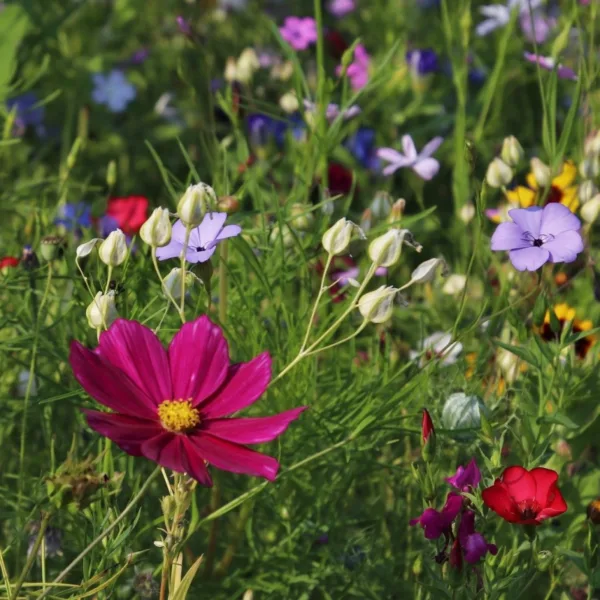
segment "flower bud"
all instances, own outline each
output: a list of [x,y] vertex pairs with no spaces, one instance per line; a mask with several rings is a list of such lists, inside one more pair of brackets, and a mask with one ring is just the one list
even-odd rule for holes
[[51,261],[60,256],[64,245],[64,238],[57,236],[47,236],[41,239],[40,252],[43,259],[47,261]]
[[423,247],[415,241],[410,231],[406,229],[396,229],[394,228],[372,241],[368,250],[369,256],[374,263],[378,266],[389,267],[397,263],[400,257],[403,243],[404,244],[414,247],[419,253]]
[[290,212],[293,217],[290,223],[291,226],[296,229],[302,231],[307,231],[312,228],[314,221],[314,214],[311,212],[309,207],[301,203],[296,203],[291,206]]
[[392,209],[393,201],[389,193],[385,191],[378,191],[376,194],[369,207],[375,220],[378,221],[382,221],[388,217]]
[[391,318],[393,311],[393,305],[398,289],[391,286],[382,286],[376,290],[365,294],[359,299],[358,306],[360,312],[364,319],[373,323],[383,323],[387,321]]
[[324,248],[329,254],[334,256],[344,254],[347,250],[350,244],[353,234],[357,233],[360,237],[364,239],[364,234],[360,228],[354,223],[345,218],[341,218],[329,229],[325,232],[322,238],[322,244]]
[[144,242],[152,247],[161,247],[167,245],[171,239],[172,227],[169,216],[169,211],[165,208],[156,208],[152,213],[148,219],[142,226],[140,230],[140,236]]
[[586,180],[579,185],[578,190],[578,196],[581,203],[584,204],[591,200],[598,193],[598,189],[595,185],[592,180]]
[[474,218],[475,214],[475,207],[473,203],[469,202],[462,206],[459,212],[459,218],[463,223],[467,224]]
[[295,240],[294,235],[288,225],[284,224],[281,228],[279,224],[275,224],[272,230],[269,238],[271,244],[278,244],[282,243],[284,248],[288,249],[293,247],[295,244]]
[[595,179],[600,173],[600,156],[596,155],[589,155],[582,160],[579,165],[579,171],[582,177],[586,179]]
[[127,254],[126,236],[120,229],[117,229],[109,234],[109,235],[101,244],[98,253],[101,260],[108,266],[119,266],[125,261]]
[[217,205],[217,198],[214,189],[210,186],[204,183],[197,183],[199,184],[189,186],[180,200],[177,208],[179,217],[185,226],[196,227],[201,223],[206,212]]
[[388,219],[388,222],[391,223],[398,222],[402,217],[406,203],[406,199],[400,198],[393,203]]
[[255,71],[261,67],[255,51],[251,48],[245,48],[239,57],[236,66],[236,70],[237,80],[242,83],[249,83],[252,79]]
[[299,109],[299,102],[296,94],[292,91],[293,92],[288,92],[281,96],[279,102],[280,107],[288,114],[291,114],[295,112]]
[[488,185],[494,188],[499,188],[509,184],[513,177],[513,172],[510,166],[508,166],[501,158],[495,158],[489,165],[486,174],[486,181]]
[[443,277],[447,276],[449,270],[446,261],[442,258],[433,258],[422,263],[412,272],[411,277],[412,283],[425,283],[433,280],[439,269]]
[[[170,295],[175,300],[179,300],[181,297],[181,276],[182,268],[173,268],[165,278],[162,287],[164,295],[168,297]],[[185,275],[186,279],[186,290],[195,283],[203,284],[203,281],[191,272],[187,271]]]
[[552,178],[552,174],[550,168],[539,159],[535,157],[530,160],[531,170],[533,174],[537,184],[539,188],[544,188],[548,187],[551,183]]
[[592,155],[596,155],[600,154],[600,129],[599,131],[590,132],[584,143],[584,152],[586,156]]
[[423,409],[421,436],[421,442],[422,456],[425,462],[429,462],[433,459],[435,454],[436,436],[432,419],[427,409]]
[[501,158],[506,164],[512,167],[516,167],[523,159],[524,155],[524,151],[516,137],[511,135],[504,139],[501,152]]
[[109,292],[105,294],[98,292],[95,297],[86,309],[86,314],[89,326],[94,329],[98,329],[104,327],[108,328],[118,316],[117,310],[115,304],[115,296],[114,292]]
[[591,522],[596,525],[600,525],[600,497],[591,502],[588,506],[587,511],[587,515]]
[[233,196],[223,196],[218,199],[217,210],[219,212],[224,212],[230,215],[235,213],[240,210],[240,202]]
[[224,73],[224,79],[231,83],[235,81],[237,77],[237,67],[235,58],[229,57],[226,62],[226,65]]
[[595,196],[584,204],[583,205],[580,210],[580,216],[585,222],[589,224],[594,223],[597,219],[600,213],[600,194],[596,194]]
[[117,169],[116,162],[112,159],[109,163],[107,168],[106,181],[109,188],[113,188],[115,186],[117,179]]
[[443,293],[451,296],[460,294],[464,290],[467,280],[466,276],[462,274],[451,274],[447,279],[442,289]]

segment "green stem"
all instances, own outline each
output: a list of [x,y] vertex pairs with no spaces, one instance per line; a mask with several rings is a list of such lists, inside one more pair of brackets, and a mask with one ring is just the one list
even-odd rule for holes
[[227,314],[228,281],[227,274],[228,245],[227,240],[222,242],[220,250],[219,277],[219,323],[224,324],[226,320]]
[[192,229],[190,225],[186,225],[186,232],[185,239],[181,255],[181,287],[180,310],[180,315],[182,318],[183,322],[185,322],[185,299],[186,277],[186,254],[188,247],[191,231]]
[[[174,298],[171,293],[164,284],[164,280],[160,272],[157,259],[156,252],[156,247],[152,247],[152,253],[151,251],[153,265],[159,279],[161,283],[161,288],[167,297],[169,301],[173,304],[179,315],[183,324],[185,321],[185,315],[180,308],[177,302]],[[183,278],[183,272],[182,275]]]
[[93,548],[109,535],[133,509],[143,496],[155,478],[161,472],[161,467],[157,466],[153,472],[146,480],[139,491],[129,503],[120,515],[81,552],[56,578],[46,589],[38,599],[39,600],[46,598],[55,585],[62,582],[65,577],[69,574],[71,570],[89,554]]
[[319,290],[316,301],[313,306],[306,332],[303,342],[301,346],[300,352],[304,351],[310,335],[318,307],[323,294],[326,289],[325,284],[326,277],[330,267],[333,257],[331,254],[329,254],[324,268],[322,276]]

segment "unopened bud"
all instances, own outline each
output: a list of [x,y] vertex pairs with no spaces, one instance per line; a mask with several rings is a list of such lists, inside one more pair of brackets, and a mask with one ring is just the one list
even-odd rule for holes
[[597,194],[591,199],[582,206],[580,210],[580,215],[585,222],[589,224],[594,223],[597,219],[600,213],[600,194]]
[[41,255],[44,260],[49,261],[53,260],[61,255],[62,250],[64,245],[64,238],[57,236],[47,236],[41,239],[40,250]]
[[420,253],[422,247],[419,243],[415,241],[410,231],[406,229],[396,229],[394,228],[372,241],[368,250],[369,256],[374,263],[378,266],[389,267],[397,263],[400,257],[402,249],[402,245],[405,244],[414,248]]
[[237,66],[235,58],[229,57],[226,62],[226,65],[224,73],[224,79],[231,83],[237,80]]
[[285,224],[281,227],[279,224],[275,224],[271,232],[269,240],[271,244],[283,244],[283,247],[287,249],[292,248],[295,244],[295,240],[294,235],[291,230],[289,226]]
[[164,208],[156,208],[152,213],[148,219],[142,226],[140,230],[140,236],[144,242],[152,247],[161,247],[167,245],[171,239],[172,227],[168,209]]
[[309,207],[300,203],[296,203],[291,206],[290,211],[293,218],[290,222],[290,225],[294,228],[301,231],[306,231],[310,230],[314,222],[314,216]]
[[109,235],[101,244],[98,253],[101,260],[108,266],[119,266],[125,261],[127,254],[126,236],[120,229],[117,229],[109,234]]
[[390,286],[382,286],[376,290],[365,294],[359,299],[358,306],[360,312],[364,319],[373,323],[383,323],[389,320],[393,313],[393,308],[394,300],[398,292],[397,288]]
[[449,272],[448,266],[446,262],[443,258],[433,258],[422,263],[412,272],[411,277],[412,283],[424,283],[432,281],[439,270],[443,277],[447,276]]
[[535,562],[537,567],[539,571],[546,571],[550,567],[553,562],[553,556],[552,552],[545,550],[541,550],[543,551],[539,551],[535,557]]
[[511,135],[504,139],[501,152],[501,157],[504,162],[511,167],[515,167],[523,160],[524,154],[524,150],[516,137]]
[[[165,278],[162,286],[164,295],[168,297],[170,295],[175,300],[179,300],[181,297],[181,285],[182,283],[181,278],[182,268],[173,268]],[[186,289],[196,283],[203,285],[203,281],[190,271],[186,271],[185,278],[186,276]]]
[[425,462],[431,462],[435,455],[436,439],[435,429],[429,412],[425,409],[423,409],[421,435],[421,442],[422,456]]
[[456,295],[461,293],[464,289],[467,281],[467,277],[462,274],[451,274],[447,279],[442,289],[442,293],[449,295]]
[[468,202],[462,206],[459,212],[459,218],[463,223],[467,224],[474,218],[475,214],[475,207],[473,203]]
[[82,139],[78,137],[75,141],[67,157],[66,162],[67,168],[70,170],[74,168],[79,152],[82,145]]
[[180,200],[177,208],[179,217],[185,226],[196,227],[201,223],[206,212],[216,207],[217,201],[216,195],[214,189],[210,186],[204,183],[197,183],[199,184],[189,186]]
[[224,212],[230,215],[235,213],[239,211],[241,207],[239,201],[233,196],[223,196],[218,199],[217,208],[217,212]]
[[86,309],[86,315],[90,328],[97,329],[104,327],[108,328],[118,316],[117,309],[116,309],[114,292],[109,292],[105,294],[98,292],[95,297]]
[[494,188],[500,188],[509,184],[513,177],[513,172],[510,166],[506,164],[501,158],[495,158],[489,165],[486,174],[486,181],[488,185]]
[[286,93],[280,97],[279,104],[282,109],[285,112],[289,114],[295,113],[299,108],[299,102],[296,94],[292,91]]
[[548,187],[551,183],[552,178],[552,174],[550,168],[539,159],[535,157],[530,161],[531,170],[533,174],[537,184],[539,188],[544,188]]
[[246,48],[241,54],[238,59],[236,67],[236,80],[242,83],[248,83],[251,81],[256,70],[260,69],[260,64],[255,51],[251,48]]
[[113,188],[115,186],[117,179],[117,170],[116,163],[113,159],[109,163],[107,168],[106,181],[109,188]]
[[391,195],[385,191],[378,191],[376,194],[369,207],[372,212],[372,214],[376,221],[381,221],[387,218],[391,211],[393,203]]
[[581,203],[584,204],[590,201],[594,196],[598,194],[598,189],[595,185],[592,180],[586,180],[579,185],[578,190],[578,196]]
[[406,202],[403,198],[399,198],[401,199],[396,200],[392,206],[388,219],[388,222],[392,223],[400,221],[402,217],[406,203]]
[[585,157],[579,164],[579,171],[582,177],[586,179],[595,179],[600,173],[600,158],[597,154],[593,154]]
[[329,229],[325,232],[322,238],[322,244],[324,248],[329,254],[334,256],[344,254],[347,250],[352,239],[353,234],[357,234],[364,239],[364,234],[360,228],[354,223],[345,218],[341,218]]

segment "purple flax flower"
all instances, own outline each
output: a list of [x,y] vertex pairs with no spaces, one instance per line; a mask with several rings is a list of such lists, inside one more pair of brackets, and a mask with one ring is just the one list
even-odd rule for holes
[[514,267],[520,271],[535,271],[547,262],[572,262],[583,249],[583,242],[579,230],[582,222],[565,206],[558,203],[550,203],[543,208],[535,206],[524,209],[513,209],[507,212],[513,221],[499,224],[491,239],[491,250],[496,251],[509,251],[509,257]]
[[92,93],[92,99],[98,104],[105,105],[112,113],[119,113],[124,111],[129,103],[136,98],[136,89],[121,70],[114,69],[107,74],[97,73],[93,74],[92,78],[94,85],[94,89]]
[[45,116],[45,110],[44,106],[38,106],[39,99],[34,92],[27,92],[26,93],[6,101],[8,111],[15,110],[14,133],[17,137],[23,135],[28,126],[34,127],[37,134],[41,136],[45,135],[45,129],[43,124]]
[[280,33],[283,39],[291,45],[294,50],[304,50],[317,41],[317,28],[316,21],[310,17],[301,18],[297,17],[286,17],[284,24],[280,29]]
[[550,57],[546,57],[533,54],[525,51],[524,56],[527,61],[535,64],[536,62],[542,68],[549,71],[556,69],[559,78],[564,79],[577,80],[577,75],[573,70],[560,64],[556,64],[555,60]]
[[376,155],[381,159],[391,163],[383,169],[383,175],[388,176],[394,173],[397,169],[405,167],[411,167],[423,180],[429,180],[433,178],[439,170],[439,161],[430,157],[439,147],[443,141],[443,137],[435,137],[425,145],[420,153],[417,153],[412,137],[405,134],[402,138],[403,154],[392,148],[379,148]]
[[327,5],[328,11],[333,15],[338,18],[340,18],[354,11],[356,7],[354,0],[330,0]]
[[463,499],[459,494],[452,492],[448,494],[445,505],[441,512],[431,508],[426,509],[419,518],[413,519],[408,523],[412,526],[420,524],[424,531],[424,534],[427,539],[437,539],[445,534],[449,534],[451,525],[454,520],[462,509]]
[[493,555],[497,555],[497,547],[493,544],[488,544],[483,536],[475,531],[475,513],[471,511],[465,511],[462,517],[458,532],[458,536],[460,544],[464,553],[464,557],[467,562],[471,564],[475,564],[489,552]]
[[507,4],[500,4],[486,5],[479,8],[480,12],[486,19],[476,26],[476,34],[479,36],[485,36],[495,30],[506,26],[510,20],[512,11],[517,9],[522,13],[529,13],[530,6],[532,10],[536,8],[541,4],[541,0],[509,0]]
[[420,76],[423,76],[438,71],[439,67],[438,57],[435,51],[429,48],[426,49],[418,50],[411,50],[406,53],[406,61],[410,67],[412,72]]
[[[186,260],[191,263],[207,262],[214,253],[219,242],[227,238],[234,237],[241,233],[241,227],[234,225],[223,226],[228,214],[214,212],[206,214],[201,224],[191,231],[186,252]],[[157,256],[160,260],[164,260],[180,256],[185,244],[186,228],[179,219],[173,226],[171,240],[168,245],[157,249]]]
[[[344,120],[349,120],[361,113],[360,107],[356,105],[352,105],[345,110],[341,112],[339,105],[333,103],[329,103],[325,111],[327,122],[332,123],[341,113]],[[304,102],[304,107],[306,112],[315,113],[317,112],[317,107],[315,103],[305,99]]]
[[[369,75],[370,57],[363,45],[358,44],[354,51],[354,61],[347,67],[346,74],[350,80],[351,86],[354,91],[357,91],[366,86],[369,80]],[[335,71],[338,76],[342,73],[342,67],[340,64]]]
[[80,227],[89,228],[92,226],[92,215],[91,206],[83,202],[79,202],[77,203],[68,203],[60,206],[57,211],[57,216],[54,223],[63,227],[69,231],[77,231]]
[[479,484],[481,480],[481,474],[474,457],[466,467],[459,466],[454,476],[445,479],[449,484],[461,491],[468,492],[470,488],[476,488]]

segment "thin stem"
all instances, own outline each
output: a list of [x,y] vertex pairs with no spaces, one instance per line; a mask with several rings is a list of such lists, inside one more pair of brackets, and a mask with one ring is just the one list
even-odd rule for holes
[[11,599],[16,600],[28,574],[35,561],[42,542],[51,517],[51,513],[44,513],[37,536],[28,557],[25,565],[16,583]]
[[120,515],[81,552],[57,577],[42,594],[38,599],[39,600],[46,598],[55,585],[61,582],[79,562],[85,558],[90,553],[93,548],[97,545],[113,531],[133,509],[143,496],[160,471],[161,467],[157,466],[153,472],[146,480],[139,491],[129,503]]
[[183,247],[181,254],[181,287],[180,310],[180,315],[182,318],[183,322],[185,322],[185,299],[186,277],[186,254],[192,229],[190,225],[186,225],[186,230],[185,239]]
[[109,264],[108,268],[107,279],[106,285],[104,291],[104,295],[106,295],[107,294],[109,289],[113,271],[113,266]]
[[361,332],[362,332],[369,323],[368,319],[363,321],[363,322],[357,330],[348,336],[340,340],[328,345],[321,348],[317,348],[316,350],[306,352],[305,356],[313,355],[330,349],[349,341],[355,337]]
[[168,577],[169,573],[169,560],[167,552],[165,548],[165,553],[163,562],[163,566],[161,578],[159,600],[166,600],[167,586]]
[[227,272],[228,244],[226,239],[221,244],[220,252],[219,275],[219,323],[224,324],[226,320],[227,314],[228,283]]
[[[185,315],[180,308],[177,302],[172,295],[169,289],[165,286],[164,281],[159,268],[156,253],[156,247],[152,247],[152,260],[155,270],[160,281],[162,290],[167,297],[169,301],[173,304],[177,311],[179,315],[183,324],[185,321]],[[182,277],[185,275],[182,273]]]
[[325,284],[326,277],[328,273],[333,257],[331,254],[328,254],[327,260],[324,268],[317,297],[312,309],[311,315],[309,321],[306,332],[303,342],[301,346],[300,352],[304,351],[310,335],[318,307],[323,294],[326,289]]

